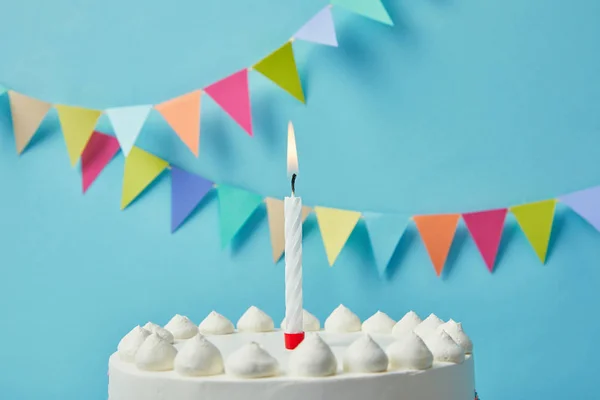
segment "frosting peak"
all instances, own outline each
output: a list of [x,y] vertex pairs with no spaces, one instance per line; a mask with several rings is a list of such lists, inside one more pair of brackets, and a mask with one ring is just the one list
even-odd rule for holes
[[220,314],[215,311],[213,311],[200,323],[198,331],[203,334],[221,335],[230,334],[234,332],[234,327],[232,323],[227,318]]
[[242,378],[259,378],[270,377],[276,375],[278,371],[278,362],[264,349],[258,343],[252,342],[245,345],[230,355],[226,362],[226,371],[228,374]]
[[174,368],[179,374],[187,376],[206,376],[215,375],[223,373],[223,360],[220,352],[217,347],[200,334],[197,335],[187,341],[174,359]]
[[135,356],[139,349],[146,339],[151,334],[147,329],[142,328],[138,325],[123,337],[119,343],[117,348],[120,359],[126,362],[132,362],[135,360]]
[[378,310],[376,313],[362,323],[362,331],[372,334],[390,334],[396,322],[393,320],[386,314]]
[[438,327],[438,330],[444,330],[456,343],[462,347],[466,354],[471,354],[473,351],[473,345],[471,340],[462,329],[462,324],[458,323],[451,319],[446,323]]
[[388,357],[378,344],[372,339],[370,335],[365,334],[350,345],[346,350],[343,363],[344,371],[348,372],[367,373],[374,373],[387,371],[388,365]]
[[337,333],[352,332],[356,332],[361,330],[361,322],[358,316],[343,305],[341,303],[330,315],[326,320],[324,325],[325,331]]
[[435,332],[438,327],[445,322],[440,319],[433,313],[420,323],[420,324],[414,328],[414,332],[422,338],[424,338],[428,335]]
[[461,363],[465,360],[465,352],[462,347],[457,344],[443,329],[440,329],[435,332],[430,334],[424,339],[427,345],[434,356],[434,360],[442,362]]
[[[307,311],[303,309],[303,328],[304,332],[320,331],[321,327],[320,326],[320,322],[314,315]],[[281,329],[285,331],[285,323],[286,321],[284,317],[281,323]]]
[[164,328],[171,332],[175,339],[188,339],[194,336],[198,333],[198,329],[194,323],[190,321],[187,317],[176,314],[167,324]]
[[173,334],[169,331],[156,324],[152,322],[149,322],[143,327],[151,333],[156,333],[157,335],[165,340],[171,344],[175,343],[174,342],[174,338]]
[[403,334],[386,349],[389,360],[391,369],[410,370],[421,370],[431,368],[433,360],[433,354],[419,336],[412,331],[408,331]]
[[413,311],[411,310],[404,315],[394,326],[392,330],[392,335],[399,337],[403,336],[406,332],[412,332],[422,321],[420,317]]
[[177,354],[176,348],[158,335],[154,333],[149,336],[140,347],[135,357],[135,364],[139,369],[147,371],[167,371],[173,369],[174,360]]
[[315,333],[310,333],[306,337],[290,355],[288,366],[290,375],[309,377],[321,377],[333,375],[337,372],[337,361],[330,347],[323,341],[319,335]]
[[271,317],[255,306],[251,306],[242,316],[237,323],[237,329],[241,332],[269,332],[274,330],[274,323]]

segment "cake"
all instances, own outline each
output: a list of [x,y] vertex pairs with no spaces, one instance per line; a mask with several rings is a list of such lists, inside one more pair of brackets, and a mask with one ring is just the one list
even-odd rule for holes
[[398,323],[380,310],[363,322],[349,309],[340,304],[325,321],[323,330],[319,330],[320,322],[310,313],[309,327],[304,340],[295,350],[285,350],[283,331],[276,329],[272,319],[263,311],[251,306],[235,326],[224,316],[213,311],[197,327],[188,317],[176,315],[163,327],[150,322],[143,327],[137,326],[124,336],[109,360],[109,400],[327,400],[331,399],[358,400],[370,399],[389,400],[472,400],[474,396],[474,374],[473,345],[460,323],[450,320],[445,322],[432,314],[423,321],[411,310]]

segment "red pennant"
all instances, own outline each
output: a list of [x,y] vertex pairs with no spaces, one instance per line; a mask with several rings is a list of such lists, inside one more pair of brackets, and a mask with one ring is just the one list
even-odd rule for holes
[[85,193],[89,187],[94,181],[100,173],[120,149],[118,140],[114,137],[94,131],[83,152],[81,158],[82,180],[83,193]]
[[468,229],[487,266],[488,270],[492,273],[494,266],[496,257],[503,230],[505,218],[507,213],[507,209],[493,210],[469,213],[463,214],[463,218]]
[[230,115],[250,136],[253,136],[251,108],[248,85],[248,70],[244,69],[205,88],[204,91]]
[[443,214],[441,215],[433,215],[417,216],[413,217],[418,230],[428,252],[435,269],[437,275],[440,276],[444,267],[456,230],[460,216],[460,214]]

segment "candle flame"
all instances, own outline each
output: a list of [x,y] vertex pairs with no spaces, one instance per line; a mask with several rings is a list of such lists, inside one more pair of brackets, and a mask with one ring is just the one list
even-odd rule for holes
[[287,159],[287,173],[289,178],[294,174],[298,174],[299,170],[298,161],[297,151],[295,137],[294,128],[291,120],[288,125],[288,136]]

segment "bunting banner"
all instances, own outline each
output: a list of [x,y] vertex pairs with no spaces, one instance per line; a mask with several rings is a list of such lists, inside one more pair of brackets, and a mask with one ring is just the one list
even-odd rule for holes
[[361,212],[352,211],[323,207],[314,207],[318,222],[321,232],[326,253],[330,267],[333,265],[361,216]]
[[[253,136],[252,118],[248,72],[254,70],[266,77],[287,93],[303,103],[306,101],[297,67],[292,44],[296,39],[316,44],[337,47],[338,43],[335,25],[332,14],[332,8],[337,5],[358,15],[389,25],[393,24],[380,0],[334,0],[326,7],[319,10],[298,28],[290,39],[269,54],[250,66],[206,86],[155,105],[137,105],[121,107],[110,107],[104,110],[89,110],[84,107],[55,105],[59,113],[70,161],[75,166],[93,132],[97,119],[103,112],[107,115],[113,127],[122,151],[126,157],[137,141],[152,107],[159,111],[173,131],[195,156],[199,156],[200,138],[200,106],[201,94],[205,91],[248,135]],[[44,101],[28,97],[0,85],[0,95],[8,91],[11,97],[10,102],[17,153],[21,154],[35,133],[46,114],[53,105]]]
[[383,276],[401,238],[405,231],[410,218],[404,215],[374,213],[370,212],[364,212],[363,216],[369,235],[371,246],[379,274]]
[[137,147],[133,147],[129,154],[125,159],[124,176],[122,189],[121,208],[123,210],[144,191],[148,185],[154,181],[168,166],[167,162]]
[[241,229],[263,200],[260,195],[238,188],[226,185],[218,185],[217,190],[219,202],[219,214],[221,241],[222,247],[226,247],[232,240],[238,232]]
[[530,243],[541,262],[545,263],[553,223],[556,200],[546,200],[543,201],[516,206],[510,208],[511,213],[514,215],[521,229]]
[[[276,263],[280,260],[285,250],[285,229],[284,208],[284,204],[283,200],[272,198],[266,198],[265,200],[267,211],[268,220],[272,250],[273,261]],[[302,221],[303,223],[312,211],[310,207],[304,206],[302,208]]]
[[81,157],[82,187],[83,193],[85,193],[101,172],[119,151],[119,143],[114,137],[98,132],[93,133]]
[[182,169],[172,166],[171,169],[171,232],[174,232],[196,208],[214,186],[213,182],[198,175],[190,173]]

